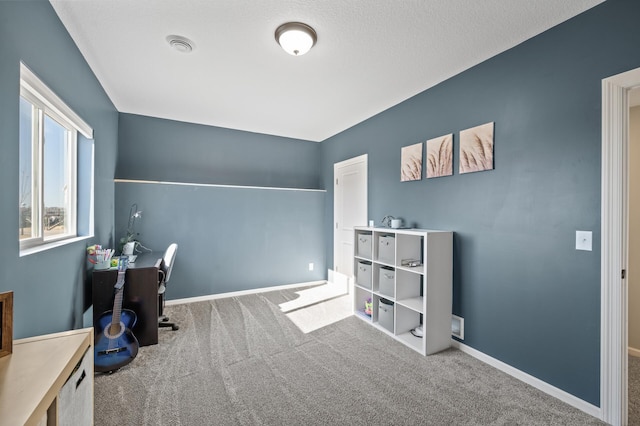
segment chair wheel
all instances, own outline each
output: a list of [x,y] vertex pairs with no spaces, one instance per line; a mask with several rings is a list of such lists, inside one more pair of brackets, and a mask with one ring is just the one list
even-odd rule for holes
[[173,331],[178,330],[179,328],[179,326],[175,325],[174,325],[171,327]]

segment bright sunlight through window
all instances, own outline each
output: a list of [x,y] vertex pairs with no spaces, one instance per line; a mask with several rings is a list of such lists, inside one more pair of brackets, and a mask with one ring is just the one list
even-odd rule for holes
[[22,63],[21,70],[19,110],[19,142],[20,146],[19,181],[19,226],[18,231],[21,250],[79,236],[78,235],[78,140],[79,134],[89,139],[93,139],[93,130]]

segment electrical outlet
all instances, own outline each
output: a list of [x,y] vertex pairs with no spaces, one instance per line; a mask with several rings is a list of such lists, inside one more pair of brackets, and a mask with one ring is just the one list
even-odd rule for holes
[[315,263],[311,262],[308,267],[309,269],[309,271],[313,271],[314,269],[314,264]]

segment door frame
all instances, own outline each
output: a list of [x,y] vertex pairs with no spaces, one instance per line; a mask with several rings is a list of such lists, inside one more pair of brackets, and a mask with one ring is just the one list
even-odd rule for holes
[[622,277],[622,270],[627,270],[628,260],[628,161],[629,91],[634,88],[640,86],[640,67],[602,80],[602,149],[601,202],[601,349],[600,400],[601,420],[613,425],[627,425],[628,407],[628,325],[628,297],[627,280]]
[[333,239],[333,266],[334,272],[337,263],[339,250],[337,250],[337,246],[339,243],[337,236],[336,222],[338,207],[336,200],[337,195],[336,186],[336,171],[340,168],[350,166],[359,163],[364,163],[365,181],[365,192],[364,196],[365,210],[364,224],[366,224],[368,211],[368,154],[362,154],[362,155],[338,162],[334,163],[333,182],[334,211],[332,225],[334,238]]

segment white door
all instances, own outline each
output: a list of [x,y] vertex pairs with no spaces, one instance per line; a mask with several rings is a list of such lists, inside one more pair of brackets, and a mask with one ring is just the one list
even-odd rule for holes
[[354,235],[354,226],[367,226],[367,168],[368,158],[366,154],[334,164],[334,270],[349,277],[353,275]]

